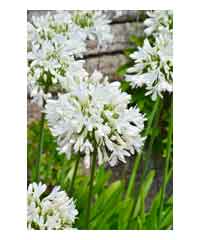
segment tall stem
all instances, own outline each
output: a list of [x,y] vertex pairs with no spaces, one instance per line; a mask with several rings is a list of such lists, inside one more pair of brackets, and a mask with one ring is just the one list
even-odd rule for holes
[[164,174],[163,178],[161,194],[160,208],[159,215],[159,224],[160,224],[162,216],[162,211],[163,211],[165,195],[167,184],[168,173],[170,160],[171,152],[172,139],[173,129],[173,100],[171,104],[171,109],[170,118],[168,134],[167,143],[167,154],[165,162],[164,170]]
[[[142,182],[144,178],[148,169],[148,166],[150,158],[151,158],[153,145],[156,137],[155,131],[153,131],[148,145],[147,152],[148,153],[144,154],[144,165],[142,177]],[[157,128],[159,123],[160,115],[162,109],[163,103],[162,105],[162,101],[160,101],[159,105],[155,114],[154,123],[152,124],[153,129],[156,129]]]
[[87,205],[86,214],[86,229],[89,229],[90,216],[90,212],[92,200],[93,183],[94,179],[95,171],[96,163],[96,159],[97,155],[96,150],[94,150],[93,155],[91,170],[90,180],[89,187],[88,201]]
[[[129,182],[126,194],[126,198],[132,197],[131,196],[131,195],[134,189],[136,175],[139,165],[140,162],[142,157],[142,150],[144,149],[141,149],[141,153],[137,155],[132,171],[132,173]],[[159,106],[160,102],[160,98],[158,97],[154,105],[153,110],[148,121],[147,127],[144,134],[147,138],[148,137],[153,121],[154,118]]]
[[44,134],[44,125],[45,119],[45,115],[42,111],[42,115],[40,121],[40,131],[39,140],[38,151],[38,155],[36,161],[36,168],[35,181],[38,182],[40,177],[40,173],[39,175],[40,169],[40,163],[42,155],[43,150]]
[[71,195],[73,191],[73,188],[75,180],[77,173],[78,167],[80,160],[80,155],[79,153],[76,159],[75,166],[72,178],[71,184],[69,190],[69,194]]

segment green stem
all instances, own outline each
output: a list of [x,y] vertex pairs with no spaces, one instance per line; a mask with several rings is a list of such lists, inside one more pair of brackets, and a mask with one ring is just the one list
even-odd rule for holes
[[[155,131],[153,131],[151,136],[147,151],[147,152],[144,157],[144,166],[143,171],[142,178],[141,182],[143,182],[143,180],[146,174],[148,168],[148,164],[150,160],[152,154],[152,150],[153,146],[156,136]],[[155,121],[154,119],[153,129],[156,129],[158,126],[159,121],[160,117],[160,115],[162,107],[162,101],[160,101],[158,107],[157,106],[157,111],[155,115]]]
[[173,101],[171,104],[171,112],[169,125],[167,145],[167,156],[165,161],[164,172],[163,180],[162,184],[161,197],[160,205],[159,218],[159,224],[160,226],[164,204],[164,202],[166,190],[168,179],[168,173],[170,160],[171,154],[172,139],[173,131]]
[[[126,199],[130,197],[134,189],[136,175],[139,165],[140,162],[142,157],[142,150],[144,149],[141,149],[141,153],[137,155],[132,171],[132,173],[129,182],[126,194]],[[160,102],[160,98],[158,97],[154,105],[153,110],[148,121],[147,127],[144,134],[147,138],[150,132],[153,121],[154,118],[159,106]]]
[[42,111],[42,114],[40,122],[40,132],[39,139],[38,152],[38,156],[36,160],[36,168],[35,181],[38,182],[40,177],[39,175],[41,174],[39,174],[40,170],[40,163],[42,155],[43,150],[44,134],[44,125],[45,119],[45,115]]
[[94,150],[93,155],[91,170],[90,180],[89,187],[88,201],[87,205],[86,214],[86,229],[89,229],[90,216],[90,212],[92,200],[92,199],[93,183],[95,174],[96,160],[97,155],[96,150]]
[[73,188],[75,180],[77,173],[78,168],[80,160],[80,155],[79,153],[76,159],[74,170],[71,183],[69,190],[69,194],[71,195],[73,191]]

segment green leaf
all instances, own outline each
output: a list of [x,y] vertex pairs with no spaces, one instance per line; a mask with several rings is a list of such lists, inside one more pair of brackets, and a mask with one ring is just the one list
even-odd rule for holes
[[132,35],[129,39],[129,41],[133,43],[137,46],[142,46],[144,41],[144,37],[139,37],[135,35]]
[[160,229],[170,229],[172,227],[173,219],[173,210],[171,205],[170,207],[169,207],[166,209],[161,221]]
[[131,63],[127,63],[123,65],[118,68],[116,72],[119,76],[124,76],[125,75],[127,70],[131,65]]
[[128,199],[125,200],[119,203],[118,208],[119,213],[118,220],[118,229],[125,229],[123,230],[127,229],[128,225],[129,217],[130,219],[131,210],[133,206],[133,199],[128,198]]
[[137,217],[142,207],[143,209],[145,208],[144,205],[144,201],[147,196],[147,195],[149,191],[155,175],[155,171],[153,170],[151,170],[142,184],[141,187],[137,200],[133,215],[133,218]]
[[121,81],[121,90],[126,92],[129,88],[129,83],[126,81]]
[[100,166],[96,174],[95,182],[93,190],[94,194],[100,194],[104,189],[107,183],[111,177],[112,173],[111,171],[106,171],[104,168],[104,166]]
[[109,220],[116,211],[117,209],[117,207],[112,207],[117,205],[115,204],[119,202],[122,200],[123,186],[121,181],[117,181],[113,183],[99,196],[96,196],[96,201],[92,208],[91,215],[91,225],[92,229],[104,229],[104,227],[108,224]]
[[152,224],[149,224],[149,229],[158,229],[158,212],[160,205],[160,201],[161,195],[160,191],[159,191],[154,198],[152,202],[152,205],[149,211],[149,213],[148,222]]
[[135,47],[131,47],[133,48],[128,48],[124,50],[124,52],[125,56],[129,58],[129,55],[133,53],[133,52],[137,50],[137,48]]

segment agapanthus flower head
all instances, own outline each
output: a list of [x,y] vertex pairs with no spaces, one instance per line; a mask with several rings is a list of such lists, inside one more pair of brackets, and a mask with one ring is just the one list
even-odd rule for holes
[[[46,45],[48,44],[52,51],[55,46],[55,52],[63,52],[63,55],[82,55],[82,53],[86,51],[86,43],[83,41],[86,39],[79,38],[78,34],[75,36],[71,34],[73,27],[74,23],[73,23],[71,14],[67,11],[63,13],[52,14],[48,13],[44,16],[32,17],[32,22],[28,22],[28,50],[33,51],[32,50],[35,45],[37,49],[43,49],[43,44]],[[44,52],[46,48],[45,46]]]
[[172,76],[173,72],[172,51],[172,40],[171,36],[167,35],[160,35],[156,40],[155,45],[152,46],[148,40],[149,39],[145,39],[143,47],[139,48],[137,51],[130,55],[130,58],[134,60],[134,65],[127,70],[126,80],[130,83],[133,88],[145,86],[147,91],[146,90],[146,95],[151,95],[152,100],[156,100],[157,96],[162,97],[162,93],[166,91],[168,92],[172,92],[172,81],[173,77]]
[[[37,102],[41,105],[45,99],[47,95],[50,91],[53,86],[59,88],[59,77],[65,77],[76,78],[77,74],[79,79],[84,71],[83,67],[84,61],[76,61],[75,58],[76,55],[82,55],[83,52],[86,51],[86,46],[84,41],[77,36],[72,36],[70,30],[72,27],[73,23],[71,19],[71,15],[67,12],[64,14],[60,14],[50,15],[49,12],[46,16],[34,17],[32,19],[32,23],[28,23],[28,87],[30,96],[35,100],[39,99],[41,100]],[[76,65],[81,70],[79,71],[71,72],[70,69]],[[41,93],[44,93],[43,97]],[[34,89],[34,91],[30,90]],[[36,94],[36,90],[38,91]],[[37,94],[40,96],[39,98]]]
[[[79,79],[85,77],[83,76],[87,74],[83,66],[84,62],[83,60],[76,61],[74,57],[67,54],[66,55],[63,49],[57,51],[55,45],[53,46],[51,42],[43,42],[42,48],[37,49],[33,48],[32,52],[28,53],[28,91],[30,95],[33,99],[39,97],[36,95],[40,95],[45,101],[46,97],[51,95],[47,93],[50,93],[52,89],[57,89],[57,91],[62,91],[62,82],[64,78],[68,83],[73,82],[77,78]],[[42,101],[37,103],[42,106]],[[43,93],[43,96],[40,94]]]
[[171,11],[155,11],[147,13],[152,17],[144,22],[149,26],[147,33],[149,34],[151,33],[153,34],[151,39],[146,38],[144,41],[143,46],[138,48],[135,52],[129,55],[133,62],[133,67],[128,68],[127,71],[128,74],[125,77],[126,81],[130,82],[131,87],[134,88],[145,86],[147,91],[146,91],[145,95],[151,95],[152,100],[156,100],[158,96],[161,97],[163,96],[163,92],[172,92],[173,75],[173,39],[172,30],[169,23],[171,18]]
[[58,148],[61,153],[66,153],[67,157],[70,158],[72,153],[79,153],[83,156],[85,165],[86,167],[90,167],[91,158],[90,157],[94,150],[95,149],[98,154],[98,165],[107,162],[111,165],[115,165],[118,161],[126,162],[125,157],[128,157],[136,151],[139,152],[145,139],[140,135],[144,127],[144,115],[142,115],[137,107],[131,108],[127,108],[131,97],[126,93],[120,91],[120,82],[114,82],[110,83],[99,72],[95,71],[91,76],[87,76],[84,80],[77,84],[77,86],[68,93],[59,96],[58,100],[48,100],[45,109],[46,115],[51,132],[57,138]]
[[74,11],[73,13],[73,17],[72,17],[75,23],[80,27],[79,32],[84,31],[86,34],[87,38],[91,39],[92,40],[97,40],[98,44],[99,47],[103,45],[104,44],[111,43],[113,39],[113,36],[111,32],[110,21],[110,20],[103,11],[100,10],[96,11],[92,10],[94,11]]
[[163,31],[172,31],[173,25],[173,12],[170,10],[156,10],[152,11],[147,11],[147,15],[148,17],[144,22],[144,24],[146,27],[144,31],[148,36],[153,34],[157,35]]
[[32,16],[32,22],[28,24],[28,87],[30,96],[42,106],[52,88],[60,89],[60,83],[67,82],[69,85],[75,79],[83,78],[86,74],[83,66],[84,62],[83,60],[76,60],[76,56],[81,57],[86,51],[86,40],[93,37],[98,40],[99,44],[111,41],[112,37],[110,29],[109,22],[105,16],[101,11],[61,11],[56,14],[51,14],[49,13],[44,16],[36,17]]
[[28,204],[27,209],[28,213],[27,214],[27,221],[28,229],[47,230],[56,230],[71,229],[74,222],[79,211],[76,210],[74,202],[72,198],[70,199],[64,191],[61,191],[59,186],[54,187],[50,194],[47,195],[46,191],[47,187],[46,185],[41,183],[33,183],[29,184],[28,188],[27,197]]

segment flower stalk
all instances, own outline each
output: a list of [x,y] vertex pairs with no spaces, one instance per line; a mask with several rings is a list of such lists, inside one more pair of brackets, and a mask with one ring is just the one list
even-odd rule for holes
[[[141,153],[138,154],[135,160],[134,166],[133,167],[131,176],[129,182],[126,194],[126,199],[130,197],[134,189],[135,185],[135,180],[137,171],[142,157],[142,150],[144,149],[141,149]],[[148,121],[147,127],[145,131],[145,135],[147,138],[150,132],[151,128],[153,121],[155,117],[155,115],[159,108],[160,102],[160,98],[158,97],[154,105],[152,112]]]
[[69,190],[69,194],[71,195],[72,194],[75,181],[75,180],[77,173],[78,168],[80,160],[80,154],[78,154],[76,158],[75,166],[74,169],[72,178],[71,183]]
[[166,189],[168,181],[167,179],[168,177],[169,166],[171,154],[172,141],[173,129],[173,102],[172,100],[171,107],[171,114],[170,118],[168,134],[167,143],[167,155],[165,160],[164,171],[163,181],[162,185],[161,196],[160,206],[159,217],[159,225],[161,222],[162,214],[164,205],[164,201],[165,197]]
[[44,127],[45,117],[45,113],[42,112],[42,115],[40,121],[40,132],[39,139],[38,152],[38,156],[36,160],[36,168],[35,181],[38,182],[39,182],[40,178],[40,164],[42,156],[43,149],[44,137]]
[[90,177],[89,188],[88,200],[86,212],[86,224],[85,228],[88,229],[89,229],[90,215],[91,205],[92,201],[93,185],[95,173],[96,162],[97,158],[97,153],[96,149],[94,149],[92,162],[91,171]]
[[[142,183],[145,176],[148,169],[148,166],[150,158],[151,158],[153,145],[156,137],[155,131],[153,131],[151,136],[147,151],[146,155],[145,153],[144,156],[144,165],[142,177]],[[163,104],[162,100],[161,102],[160,100],[159,105],[157,108],[157,112],[155,114],[154,123],[152,124],[153,129],[155,129],[159,127],[159,125],[158,127],[161,112]]]

